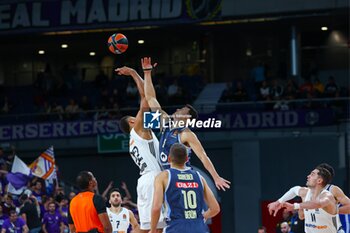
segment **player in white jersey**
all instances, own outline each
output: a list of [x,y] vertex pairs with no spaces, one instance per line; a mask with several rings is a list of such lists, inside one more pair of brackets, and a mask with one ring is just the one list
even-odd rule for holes
[[128,210],[127,208],[121,207],[122,201],[122,199],[119,188],[113,188],[109,193],[109,204],[112,206],[109,208],[107,208],[107,214],[112,226],[112,232],[115,233],[127,233],[128,229],[130,225],[131,224],[133,232],[135,232],[135,233],[139,231],[139,225],[132,211]]
[[[330,184],[327,184],[324,189],[325,189],[331,192],[337,202],[337,203],[341,205],[338,209],[337,222],[338,229],[338,233],[344,233],[344,229],[343,231],[341,224],[339,217],[339,214],[350,214],[350,200],[338,186]],[[294,198],[298,195],[298,191],[300,188],[299,186],[295,186],[288,191],[278,200],[269,204],[268,206],[270,213],[274,213],[275,217],[280,208],[282,208],[282,203],[286,201],[290,200]],[[334,170],[332,166],[326,163],[322,163],[317,166],[318,167],[324,168],[330,172],[332,180],[334,178],[335,174]],[[313,203],[316,204],[318,203]]]
[[[301,219],[305,218],[305,233],[336,233],[338,228],[336,219],[337,211],[336,201],[333,195],[329,191],[325,190],[325,186],[331,181],[332,176],[330,172],[326,169],[322,167],[316,167],[307,177],[307,182],[306,184],[307,188],[303,187],[295,187],[297,195],[301,197],[303,201],[302,203],[294,203],[294,205],[286,202],[281,202],[282,206],[291,211],[295,209],[299,210],[299,216]],[[274,213],[276,214],[275,210],[272,205],[268,205],[270,214]]]
[[[141,97],[140,107],[136,117],[129,116],[125,116],[119,121],[120,129],[125,133],[130,134],[129,151],[131,156],[135,163],[139,167],[141,176],[138,180],[137,187],[137,203],[140,221],[140,232],[146,233],[150,230],[151,216],[151,210],[153,199],[153,191],[154,179],[161,171],[160,165],[158,164],[159,152],[159,142],[156,136],[151,130],[143,128],[143,113],[149,109],[147,101],[145,100],[143,79],[138,75],[136,71],[128,67],[117,68],[116,71],[119,75],[127,75],[132,76],[137,85],[138,90]],[[160,219],[158,226],[158,232],[161,233],[163,228],[166,226],[162,216]]]

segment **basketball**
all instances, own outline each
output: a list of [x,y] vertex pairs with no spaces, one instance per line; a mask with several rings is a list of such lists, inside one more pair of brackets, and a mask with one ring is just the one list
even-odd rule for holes
[[116,33],[112,35],[111,35],[108,40],[108,47],[111,52],[115,54],[121,54],[125,52],[127,50],[128,46],[128,40],[125,35],[124,35],[120,33]]

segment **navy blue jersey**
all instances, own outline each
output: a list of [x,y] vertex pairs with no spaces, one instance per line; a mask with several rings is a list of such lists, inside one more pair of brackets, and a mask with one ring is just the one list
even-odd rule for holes
[[[182,144],[180,140],[180,132],[187,128],[177,128],[163,127],[161,134],[159,145],[159,153],[160,165],[161,163],[163,169],[167,169],[171,167],[168,161],[168,156],[170,151],[170,147],[175,143],[179,143]],[[188,157],[188,161],[186,162],[186,166],[190,168],[190,164],[191,150],[189,147],[185,147],[187,148]]]
[[166,217],[165,215],[167,221],[181,220],[185,221],[198,220],[203,220],[202,212],[204,204],[204,194],[202,181],[200,175],[195,171],[190,169],[180,170],[171,168],[167,170],[169,176],[168,180],[168,184],[164,194],[166,213]]

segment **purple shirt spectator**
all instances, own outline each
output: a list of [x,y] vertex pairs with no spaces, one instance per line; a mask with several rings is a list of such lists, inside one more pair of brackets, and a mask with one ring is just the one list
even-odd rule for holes
[[23,231],[23,227],[25,224],[24,220],[21,218],[17,218],[17,219],[14,223],[14,224],[11,223],[9,218],[5,220],[2,226],[2,229],[6,229],[6,233],[22,233]]
[[68,226],[68,205],[67,207],[63,206],[61,210],[62,212],[62,219],[64,224]]
[[42,203],[42,196],[45,194],[42,192],[38,193],[34,191],[32,193],[33,197],[34,195],[35,197],[38,201],[40,203]]
[[5,220],[9,218],[8,215],[3,214],[3,215],[0,216],[0,229],[1,229],[5,221]]
[[62,217],[59,213],[55,212],[54,214],[51,214],[48,212],[44,214],[43,220],[43,224],[45,224],[46,229],[48,233],[60,233],[60,228],[61,224],[63,221]]

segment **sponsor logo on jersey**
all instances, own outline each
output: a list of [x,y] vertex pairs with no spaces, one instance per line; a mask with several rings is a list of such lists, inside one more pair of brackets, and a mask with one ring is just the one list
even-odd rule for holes
[[197,182],[176,182],[176,187],[179,188],[198,188],[199,186]]
[[305,222],[305,226],[310,228],[319,229],[326,229],[329,227],[326,225],[320,226],[312,224],[306,223]]

